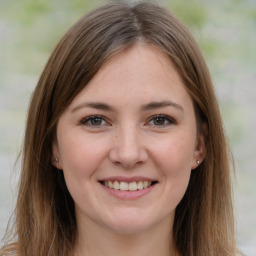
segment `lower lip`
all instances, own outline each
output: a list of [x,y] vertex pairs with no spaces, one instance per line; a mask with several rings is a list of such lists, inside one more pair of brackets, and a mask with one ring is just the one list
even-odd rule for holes
[[109,193],[117,198],[122,199],[137,199],[142,197],[146,195],[152,191],[155,188],[156,184],[154,184],[147,188],[141,190],[131,191],[125,191],[112,189],[100,183],[101,186]]

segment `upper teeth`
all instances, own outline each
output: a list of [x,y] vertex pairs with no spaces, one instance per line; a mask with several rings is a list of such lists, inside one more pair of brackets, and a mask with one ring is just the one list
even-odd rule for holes
[[127,191],[127,190],[131,191],[140,190],[144,189],[150,186],[151,186],[152,182],[150,181],[128,182],[130,183],[122,181],[121,182],[117,181],[103,181],[104,185],[110,188],[117,190]]

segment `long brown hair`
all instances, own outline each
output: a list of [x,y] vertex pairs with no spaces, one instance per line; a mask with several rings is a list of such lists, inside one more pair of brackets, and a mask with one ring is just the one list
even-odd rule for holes
[[192,171],[188,188],[182,200],[176,209],[173,234],[177,248],[181,255],[187,256],[236,255],[236,246],[234,236],[234,229],[230,179],[229,158],[218,105],[209,73],[205,62],[195,41],[182,23],[166,10],[154,4],[140,3],[132,6],[122,3],[112,3],[99,8],[86,15],[73,26],[61,40],[53,52],[32,95],[28,114],[26,130],[22,154],[22,167],[13,227],[10,231],[13,235],[4,248],[0,251],[0,255],[5,255],[13,251],[22,256],[33,255],[41,256],[52,255],[67,255],[73,251],[77,235],[77,231],[74,207],[74,203],[66,187],[62,172],[57,170],[52,164],[52,143],[55,138],[56,126],[59,117],[75,97],[87,84],[109,58],[118,52],[141,41],[156,45],[169,56],[193,100],[199,131],[204,132],[206,139],[206,154],[204,162],[196,169]]

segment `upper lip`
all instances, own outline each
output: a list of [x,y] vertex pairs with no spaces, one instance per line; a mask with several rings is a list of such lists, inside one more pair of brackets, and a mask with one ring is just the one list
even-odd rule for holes
[[112,176],[110,177],[105,178],[99,180],[101,181],[111,181],[128,182],[126,183],[132,182],[145,181],[149,181],[154,182],[152,181],[157,181],[156,179],[148,178],[150,177],[140,176],[127,177],[125,176]]

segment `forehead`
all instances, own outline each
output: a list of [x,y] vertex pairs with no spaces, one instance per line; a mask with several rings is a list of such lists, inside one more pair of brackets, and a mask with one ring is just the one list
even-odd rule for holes
[[139,43],[130,48],[124,50],[110,58],[80,93],[76,96],[71,105],[87,100],[107,101],[113,104],[122,104],[127,103],[129,106],[129,99],[142,104],[147,104],[148,101],[165,100],[176,100],[182,102],[186,102],[191,105],[192,101],[179,75],[169,57],[158,47],[150,44],[143,43]]

